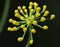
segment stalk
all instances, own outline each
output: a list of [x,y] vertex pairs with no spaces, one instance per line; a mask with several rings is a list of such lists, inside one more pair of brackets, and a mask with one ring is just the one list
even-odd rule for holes
[[0,20],[0,33],[1,35],[1,31],[2,31],[6,21],[9,9],[10,4],[10,0],[6,0],[5,3],[3,12],[2,16]]

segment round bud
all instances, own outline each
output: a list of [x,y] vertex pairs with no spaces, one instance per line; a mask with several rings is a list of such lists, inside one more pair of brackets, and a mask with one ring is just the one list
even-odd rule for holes
[[32,9],[32,6],[29,6],[28,8],[29,10]]
[[37,21],[33,21],[33,25],[37,25]]
[[47,7],[45,4],[43,7],[43,11],[45,11]]
[[33,33],[36,33],[36,30],[35,29],[31,29],[32,34]]
[[20,13],[23,13],[23,10],[21,8]]
[[40,15],[40,13],[36,13],[36,17],[39,17]]
[[15,13],[15,15],[14,16],[18,18],[20,18],[20,17],[19,13]]
[[30,13],[34,13],[34,9],[32,9],[31,8]]
[[49,11],[45,11],[44,15],[42,16],[47,16],[49,13]]
[[11,27],[8,27],[7,30],[10,31],[11,31]]
[[31,41],[28,43],[33,44],[33,40],[29,40]]
[[40,12],[41,8],[39,7],[37,7],[36,11],[37,13]]
[[18,37],[17,41],[18,39],[18,43],[19,42],[23,41],[23,37]]
[[55,17],[55,15],[53,13],[50,18],[52,21]]
[[13,31],[17,31],[19,29],[17,27],[13,27]]
[[21,6],[18,6],[17,9],[20,10],[21,10]]
[[36,9],[40,11],[42,9],[40,7],[36,7],[38,8]]
[[27,9],[24,9],[24,11],[27,15]]
[[23,32],[26,32],[27,30],[27,28],[25,26],[23,29]]
[[35,15],[30,16],[32,17],[32,19],[36,18],[33,16]]
[[13,23],[13,19],[9,19],[9,22],[12,23]]
[[42,22],[46,21],[46,18],[45,17],[41,17],[40,21]]
[[43,27],[44,30],[47,30],[48,28],[47,24],[46,26],[45,24]]
[[26,6],[23,6],[22,9],[26,9]]
[[20,16],[20,20],[24,20],[25,18],[22,16]]
[[16,13],[18,13],[18,10],[13,11]]
[[24,28],[25,26],[26,25],[21,25],[20,28]]
[[34,2],[34,6],[37,7],[38,5],[38,3]]
[[16,25],[17,21],[13,21],[13,24]]
[[25,15],[25,18],[28,18],[28,15]]
[[33,2],[30,2],[29,5],[32,6],[33,4]]

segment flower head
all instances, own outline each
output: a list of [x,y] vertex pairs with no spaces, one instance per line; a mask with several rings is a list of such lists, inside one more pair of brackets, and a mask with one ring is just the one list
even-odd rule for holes
[[[49,12],[50,11],[46,10],[47,6],[45,5],[43,5],[43,9],[37,5],[39,4],[35,2],[30,2],[27,10],[26,7],[27,6],[21,6],[23,7],[19,6],[18,6],[16,10],[14,12],[14,16],[20,19],[18,20],[20,21],[12,20],[14,19],[9,19],[9,22],[12,23],[12,24],[17,26],[18,27],[13,26],[15,27],[8,27],[8,29],[6,30],[11,31],[16,31],[20,29],[20,28],[23,29],[23,36],[22,37],[18,37],[17,41],[18,39],[18,42],[23,41],[25,35],[28,30],[30,35],[29,37],[30,37],[28,42],[29,44],[33,44],[33,40],[32,33],[36,33],[36,31],[33,26],[37,26],[45,30],[49,29],[48,28],[48,26],[46,25],[42,26],[37,24],[43,22],[44,22],[48,20],[52,20],[56,17],[55,16],[53,13],[50,18],[47,19],[46,16],[48,16]],[[29,12],[28,14],[28,10],[29,8]]]

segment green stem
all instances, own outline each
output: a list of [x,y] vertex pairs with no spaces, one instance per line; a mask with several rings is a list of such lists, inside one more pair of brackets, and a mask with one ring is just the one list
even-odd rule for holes
[[5,22],[7,18],[9,8],[10,2],[10,0],[6,0],[5,2],[4,9],[0,22],[0,34],[5,24]]
[[31,38],[30,29],[29,32],[29,38],[27,43],[25,47],[29,47],[30,46],[29,42]]
[[27,43],[25,47],[29,47],[30,36],[29,34],[29,38]]
[[33,40],[33,38],[31,30],[33,27],[31,25],[30,28],[31,40]]
[[35,25],[37,26],[43,29],[43,27],[39,25]]
[[25,31],[22,37],[24,38],[24,37],[26,33]]
[[29,43],[31,39],[33,39],[31,30],[32,26],[29,26],[29,38],[27,43],[25,47],[29,47],[31,45]]

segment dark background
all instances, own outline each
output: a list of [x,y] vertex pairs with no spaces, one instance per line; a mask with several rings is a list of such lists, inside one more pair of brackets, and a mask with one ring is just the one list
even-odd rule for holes
[[[46,9],[50,11],[50,14],[54,13],[56,16],[56,18],[52,21],[48,21],[42,24],[47,24],[49,27],[50,28],[46,31],[41,29],[37,27],[36,26],[37,32],[36,34],[33,34],[34,40],[34,44],[30,46],[33,47],[60,47],[59,44],[60,46],[60,40],[59,42],[60,34],[59,36],[60,32],[59,34],[60,30],[59,28],[60,26],[60,20],[59,22],[60,18],[59,20],[60,16],[60,0],[11,0],[10,5],[10,6],[7,19],[4,27],[2,33],[1,31],[0,40],[0,47],[25,47],[26,44],[28,39],[28,33],[27,33],[23,42],[19,43],[17,41],[18,36],[22,36],[23,33],[21,29],[19,31],[15,32],[8,32],[7,29],[8,26],[14,26],[8,22],[9,17],[10,18],[14,18],[15,19],[14,15],[14,11],[17,7],[19,5],[24,6],[22,5],[26,5],[28,8],[28,3],[31,1],[36,2],[40,5],[38,6],[42,6],[41,7],[45,4],[49,7]],[[0,19],[2,14],[3,11],[5,0],[0,0]],[[17,18],[17,20],[18,20],[18,19]]]

